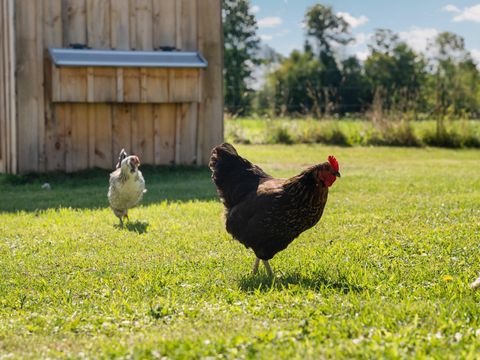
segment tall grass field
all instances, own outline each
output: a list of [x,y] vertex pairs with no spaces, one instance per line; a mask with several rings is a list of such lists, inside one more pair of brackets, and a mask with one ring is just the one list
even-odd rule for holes
[[[262,267],[257,275],[250,275],[255,256],[226,233],[222,217],[223,209],[206,168],[142,168],[148,189],[141,206],[131,211],[128,225],[121,229],[107,202],[108,171],[96,171],[70,175],[50,175],[19,177],[0,176],[0,359],[20,358],[231,359],[408,358],[478,358],[480,347],[480,295],[468,287],[480,271],[480,150],[382,147],[340,147],[304,144],[300,145],[238,145],[238,151],[276,177],[290,177],[311,164],[322,162],[331,154],[338,158],[342,176],[331,188],[326,210],[319,224],[303,234],[270,262],[276,277],[269,279]],[[41,188],[48,181],[52,190]]]
[[439,125],[435,120],[424,120],[420,121],[404,120],[374,122],[363,119],[350,118],[340,119],[303,119],[277,118],[273,119],[255,118],[229,118],[225,123],[227,141],[249,144],[294,144],[305,143],[309,144],[318,143],[330,145],[351,146],[387,146],[420,147],[429,146],[451,148],[480,148],[480,120],[459,119],[455,120],[444,119]]

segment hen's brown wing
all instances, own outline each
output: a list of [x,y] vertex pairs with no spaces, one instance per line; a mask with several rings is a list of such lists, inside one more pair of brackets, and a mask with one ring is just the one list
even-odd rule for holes
[[252,248],[259,258],[268,260],[278,252],[284,249],[298,236],[304,231],[315,225],[321,217],[327,200],[328,189],[324,187],[317,187],[305,186],[300,179],[294,183],[291,179],[269,179],[260,184],[257,191],[248,195],[242,202],[234,207],[228,212],[226,221],[227,231],[247,247]]
[[212,172],[212,179],[216,186],[219,194],[226,208],[230,209],[242,201],[249,194],[256,191],[261,181],[272,178],[259,167],[253,164],[249,161],[239,156],[234,147],[227,142],[214,148],[210,160],[209,165]]

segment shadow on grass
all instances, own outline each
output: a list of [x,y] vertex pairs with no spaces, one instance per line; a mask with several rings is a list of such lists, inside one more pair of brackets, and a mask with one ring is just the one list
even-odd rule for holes
[[[33,174],[19,176],[9,175],[0,175],[0,212],[33,211],[68,207],[76,209],[93,209],[109,207],[107,196],[109,181],[109,170],[94,169],[70,174],[61,173]],[[182,202],[197,200],[213,200],[218,199],[214,185],[211,180],[211,171],[206,167],[158,166],[150,166],[146,165],[141,167],[148,191],[143,198],[141,205],[148,205],[163,202],[161,201]],[[50,190],[41,188],[44,183],[50,184]]]
[[136,220],[138,221],[126,222],[123,228],[129,231],[139,233],[137,234],[142,234],[147,232],[147,227],[148,229],[149,224],[148,222],[140,221]]
[[273,290],[282,290],[297,286],[302,288],[314,290],[327,289],[332,289],[344,293],[357,292],[361,292],[365,290],[363,287],[349,283],[346,278],[334,279],[329,278],[323,273],[314,273],[307,276],[296,272],[281,274],[277,274],[274,278],[270,278],[267,274],[263,273],[255,275],[250,274],[240,279],[239,283],[240,289],[246,292],[251,292],[258,291],[267,292]]

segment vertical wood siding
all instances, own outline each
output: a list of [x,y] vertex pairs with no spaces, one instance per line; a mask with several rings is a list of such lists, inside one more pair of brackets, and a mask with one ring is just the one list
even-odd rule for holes
[[[0,172],[55,171],[75,171],[91,167],[111,168],[115,165],[119,151],[123,148],[138,155],[145,164],[207,164],[211,148],[223,140],[222,48],[221,11],[220,0],[43,0],[35,1],[33,6],[31,0],[1,1],[0,20],[14,14],[15,40],[16,74],[17,97],[15,103],[18,109],[15,119],[19,133],[14,137],[6,119],[14,113],[13,105],[8,106],[8,83],[7,79],[9,55],[2,50],[0,60]],[[52,47],[65,47],[86,46],[97,49],[150,50],[172,47],[182,50],[199,50],[209,62],[208,68],[201,72],[200,102],[189,102],[191,89],[186,80],[189,76],[199,76],[197,71],[189,75],[188,70],[162,69],[147,74],[141,69],[84,68],[52,73],[47,48]],[[62,98],[78,96],[78,86],[89,103],[52,102],[52,96],[61,92]],[[148,103],[152,93],[175,94],[176,103]],[[0,45],[3,50],[9,40],[5,30],[9,22],[0,23]],[[57,80],[52,82],[52,76],[68,77],[74,86],[65,81],[59,89]],[[9,147],[19,152],[10,151],[18,164],[6,161]],[[101,96],[104,102],[95,104],[95,96]],[[7,3],[13,8],[9,13]]]
[[15,70],[15,54],[14,50],[15,46],[14,23],[14,0],[4,0],[0,2],[0,172],[8,172],[15,173],[17,169],[16,138],[16,110],[15,97],[16,99],[14,78]]

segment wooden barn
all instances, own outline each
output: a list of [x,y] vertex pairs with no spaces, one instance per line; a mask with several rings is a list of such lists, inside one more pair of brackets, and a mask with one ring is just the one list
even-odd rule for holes
[[221,0],[0,0],[0,173],[19,173],[55,171],[71,172],[94,167],[112,169],[121,148],[138,155],[143,164],[207,164],[210,149],[223,140],[223,44],[221,18]]

